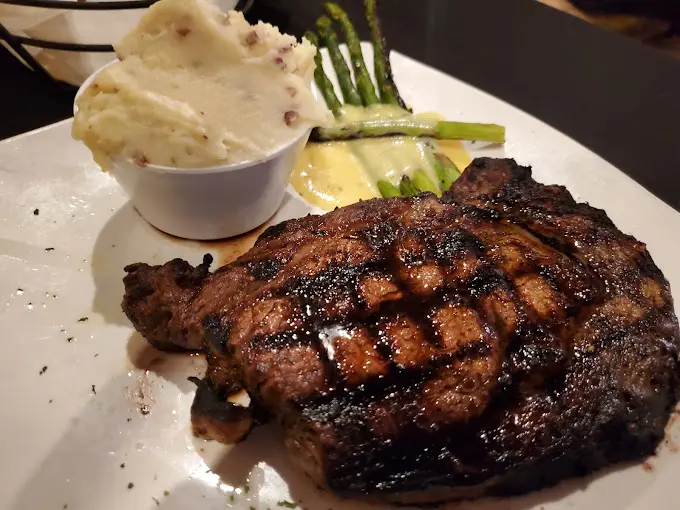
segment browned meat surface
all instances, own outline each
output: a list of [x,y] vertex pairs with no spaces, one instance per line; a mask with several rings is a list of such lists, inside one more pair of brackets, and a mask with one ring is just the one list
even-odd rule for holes
[[188,309],[209,274],[209,267],[212,262],[212,256],[206,255],[202,263],[195,268],[182,259],[175,259],[160,267],[152,267],[142,263],[132,264],[124,268],[128,275],[123,279],[126,291],[123,303],[123,310],[139,332],[155,347],[166,350],[201,350],[203,346],[203,333],[193,337],[187,334],[186,324],[191,320]]
[[[177,259],[161,267],[129,266],[123,307],[137,329],[158,346],[197,348],[205,344],[210,364],[205,380],[200,382],[192,412],[196,432],[203,436],[231,443],[243,439],[253,425],[274,419],[282,424],[291,458],[319,484],[341,494],[402,502],[419,502],[530,490],[616,462],[651,454],[659,442],[677,398],[679,331],[668,284],[641,242],[619,232],[603,211],[575,202],[563,187],[536,184],[529,170],[509,160],[477,159],[441,200],[432,195],[366,201],[320,216],[309,216],[268,228],[245,256],[209,275],[206,264],[194,269]],[[229,403],[229,396],[246,389],[252,402],[247,408]]]

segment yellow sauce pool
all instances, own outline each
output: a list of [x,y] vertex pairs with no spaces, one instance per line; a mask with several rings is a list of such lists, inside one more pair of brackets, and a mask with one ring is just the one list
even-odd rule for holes
[[[401,175],[411,175],[417,168],[425,171],[434,183],[438,180],[425,147],[426,143],[435,143],[437,151],[446,155],[463,171],[472,160],[460,141],[430,141],[412,137],[398,136],[391,137],[337,142],[309,143],[305,148],[292,174],[291,183],[297,192],[310,203],[327,211],[363,200],[381,196],[375,183],[380,179],[385,179],[397,185]],[[367,108],[343,107],[342,120],[356,120],[404,116],[404,111],[388,105],[377,105]],[[442,118],[436,113],[423,113],[415,116]]]

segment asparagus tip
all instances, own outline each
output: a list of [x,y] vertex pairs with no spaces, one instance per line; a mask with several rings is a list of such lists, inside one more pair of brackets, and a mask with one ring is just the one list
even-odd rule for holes
[[384,180],[380,180],[376,182],[381,195],[385,198],[396,197],[401,195],[399,188],[388,181]]
[[410,177],[406,176],[403,176],[400,182],[400,186],[399,188],[402,195],[407,196],[414,196],[418,194],[418,191],[414,185]]
[[328,16],[324,15],[322,15],[322,16],[318,18],[316,23],[318,27],[323,28],[330,28],[332,25],[332,21]]
[[415,187],[419,192],[431,192],[439,196],[441,195],[440,189],[434,184],[423,170],[416,170],[413,174],[412,180]]

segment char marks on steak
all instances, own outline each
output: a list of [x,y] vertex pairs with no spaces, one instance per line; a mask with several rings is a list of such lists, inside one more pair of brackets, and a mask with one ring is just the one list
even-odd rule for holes
[[[441,200],[430,193],[408,198],[373,199],[327,213],[284,222],[265,231],[251,250],[235,262],[209,274],[206,262],[195,269],[177,259],[159,267],[129,265],[123,307],[137,329],[157,346],[196,348],[204,344],[210,365],[205,379],[199,384],[192,412],[196,432],[203,436],[230,443],[243,439],[253,425],[275,419],[282,425],[291,458],[320,485],[347,496],[362,496],[405,503],[523,492],[618,461],[637,458],[654,452],[677,399],[679,333],[669,286],[642,243],[620,232],[602,211],[574,201],[564,187],[539,185],[531,177],[531,171],[508,160],[476,159]],[[230,403],[228,396],[246,389],[252,401],[247,409]]]

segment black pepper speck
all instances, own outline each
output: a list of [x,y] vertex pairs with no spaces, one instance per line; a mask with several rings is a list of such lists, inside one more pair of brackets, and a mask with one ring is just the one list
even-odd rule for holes
[[293,503],[286,500],[281,500],[283,501],[278,501],[277,504],[278,506],[288,508],[296,508],[299,506],[295,503]]
[[[39,216],[39,208],[38,210],[37,208],[33,210],[33,215],[37,216],[38,214]],[[64,508],[66,508],[65,506]]]
[[48,367],[49,366],[43,366],[41,370],[39,371],[39,375],[42,375],[47,371]]

